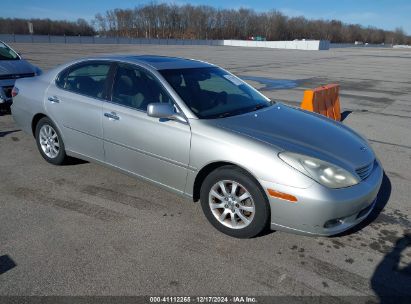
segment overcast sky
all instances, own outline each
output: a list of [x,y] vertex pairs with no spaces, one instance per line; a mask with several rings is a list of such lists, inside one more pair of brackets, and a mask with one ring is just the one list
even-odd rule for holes
[[[402,27],[405,32],[411,35],[411,0],[341,0],[337,1],[327,0],[274,0],[270,1],[262,0],[247,1],[243,0],[194,0],[188,1],[178,0],[176,1],[156,1],[157,3],[198,4],[204,4],[213,6],[217,8],[233,8],[237,9],[241,7],[251,8],[257,11],[264,11],[274,9],[278,10],[289,16],[304,16],[308,18],[336,19],[348,23],[357,23],[365,26],[369,25],[393,31],[397,27]],[[97,1],[77,0],[68,0],[64,1],[48,0],[35,1],[25,0],[2,0],[2,5],[0,17],[31,18],[42,18],[75,20],[79,18],[83,18],[90,21],[96,13],[104,13],[107,9],[122,8],[132,8],[150,1],[114,0],[101,0]]]

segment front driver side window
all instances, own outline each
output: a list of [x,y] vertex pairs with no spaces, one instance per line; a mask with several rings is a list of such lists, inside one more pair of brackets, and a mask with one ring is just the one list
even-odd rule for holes
[[148,103],[168,103],[172,104],[172,100],[160,83],[149,73],[141,69],[128,65],[119,64],[114,80],[112,95],[112,102],[129,107],[137,109],[146,112]]

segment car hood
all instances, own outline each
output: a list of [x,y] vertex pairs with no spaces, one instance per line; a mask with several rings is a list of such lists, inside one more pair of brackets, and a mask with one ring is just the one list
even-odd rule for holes
[[22,58],[21,60],[0,60],[0,76],[3,75],[17,75],[22,74],[35,73],[37,68]]
[[278,151],[289,151],[303,154],[318,158],[353,170],[357,168],[368,164],[373,161],[375,157],[371,148],[363,138],[344,125],[314,113],[307,112],[278,103],[272,106],[258,111],[236,116],[212,120],[212,124],[221,128],[244,135],[271,145]]

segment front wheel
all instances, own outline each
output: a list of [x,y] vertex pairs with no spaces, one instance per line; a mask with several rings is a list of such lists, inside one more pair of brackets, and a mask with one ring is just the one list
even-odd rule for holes
[[225,166],[215,170],[206,177],[201,188],[200,198],[203,211],[206,217],[215,228],[228,235],[239,238],[249,238],[254,237],[261,233],[267,226],[270,216],[270,208],[265,194],[256,180],[246,172],[234,166]]
[[43,158],[48,162],[55,165],[62,165],[67,159],[64,144],[61,136],[57,129],[53,123],[49,118],[45,117],[40,119],[36,126],[35,135],[36,140],[38,148]]

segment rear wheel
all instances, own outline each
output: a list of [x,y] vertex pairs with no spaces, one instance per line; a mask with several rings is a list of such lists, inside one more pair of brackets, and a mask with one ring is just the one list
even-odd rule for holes
[[55,165],[63,165],[67,158],[65,151],[65,147],[62,139],[60,134],[52,121],[49,118],[45,117],[40,119],[36,126],[35,135],[38,148],[43,158],[48,162]]
[[258,235],[267,227],[270,211],[266,196],[256,180],[246,172],[234,166],[225,166],[215,170],[206,177],[201,188],[200,198],[203,211],[210,222],[216,229],[228,235],[239,238],[250,238]]

